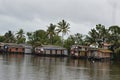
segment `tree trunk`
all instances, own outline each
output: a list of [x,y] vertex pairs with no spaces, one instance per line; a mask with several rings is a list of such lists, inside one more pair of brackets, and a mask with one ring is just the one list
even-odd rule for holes
[[64,47],[64,40],[63,37],[64,39],[64,34],[62,32],[62,47]]

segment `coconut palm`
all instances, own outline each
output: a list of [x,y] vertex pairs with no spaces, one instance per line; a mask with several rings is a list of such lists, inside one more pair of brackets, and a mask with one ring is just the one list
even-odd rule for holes
[[97,38],[98,40],[98,34],[96,30],[95,29],[91,29],[91,31],[89,31],[88,35],[86,37],[86,41],[91,43],[95,43],[96,41]]
[[69,28],[70,24],[68,23],[64,20],[63,20],[59,22],[56,30],[58,33],[62,33],[62,47],[64,44],[64,40],[63,42],[64,36],[65,35],[69,32],[70,26]]
[[47,44],[48,38],[46,36],[47,32],[46,34],[46,31],[42,30],[37,30],[34,32],[27,32],[27,36],[28,40],[27,42],[33,46],[33,47],[44,44]]
[[110,28],[109,26],[109,31],[111,40],[111,44],[112,43],[117,46],[119,46],[120,44],[120,27],[118,26],[111,26]]
[[28,39],[27,43],[31,44],[34,48],[35,40],[34,33],[32,32],[27,32],[27,34],[26,34]]
[[84,37],[82,34],[78,33],[76,34],[75,35],[75,40],[77,44],[82,45],[84,44],[83,36]]
[[117,59],[120,59],[120,27],[118,26],[110,26],[109,29],[110,37],[110,41],[113,45],[113,49],[112,49],[114,53],[117,53],[113,55],[115,55]]
[[51,23],[48,27],[47,32],[47,36],[49,37],[51,44],[53,44],[53,40],[55,39],[53,39],[56,34],[55,30],[56,31],[55,29],[56,27],[57,26]]
[[0,35],[0,42],[4,42],[5,41],[5,37],[2,35]]
[[99,45],[99,47],[102,47],[102,44],[100,43],[108,41],[106,42],[108,42],[110,34],[109,35],[108,29],[106,29],[104,25],[99,24],[95,26],[97,27],[92,29],[91,28],[91,32],[90,30],[88,34],[90,35],[87,35],[85,41],[86,39],[86,42],[92,43],[96,43],[96,41]]
[[103,42],[108,40],[109,34],[108,32],[110,31],[104,27],[106,26],[99,24],[97,26],[96,24],[96,28],[98,35],[98,39],[101,39]]
[[47,32],[43,30],[36,30],[33,35],[33,36],[36,42],[37,41],[38,43],[45,44],[46,44],[48,39],[46,36]]
[[109,26],[109,31],[111,35],[116,36],[120,36],[120,27],[118,26],[111,26],[110,28]]
[[25,35],[23,34],[25,34],[23,30],[24,29],[21,29],[16,33],[17,43],[24,43],[26,39],[25,40]]
[[15,40],[16,42],[15,37],[12,31],[9,31],[5,33],[4,38],[5,38],[4,42],[11,43],[15,42]]

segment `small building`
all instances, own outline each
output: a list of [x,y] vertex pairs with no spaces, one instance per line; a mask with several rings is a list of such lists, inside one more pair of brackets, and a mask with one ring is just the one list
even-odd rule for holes
[[71,54],[70,52],[71,57],[78,58],[87,58],[88,46],[76,45],[72,45],[71,50]]
[[41,45],[43,46],[36,47],[35,50],[35,54],[40,55],[53,56],[67,56],[68,54],[67,53],[67,49],[59,46],[51,45]]

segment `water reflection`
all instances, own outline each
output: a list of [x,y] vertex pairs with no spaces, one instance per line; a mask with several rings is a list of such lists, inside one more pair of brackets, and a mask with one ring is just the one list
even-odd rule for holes
[[28,55],[23,55],[9,54],[7,55],[0,55],[0,79],[3,80],[120,80],[120,67],[119,63],[115,63],[115,62],[112,63],[107,61],[101,62],[91,62],[87,60],[82,60],[66,58],[63,58],[47,57],[34,56]]

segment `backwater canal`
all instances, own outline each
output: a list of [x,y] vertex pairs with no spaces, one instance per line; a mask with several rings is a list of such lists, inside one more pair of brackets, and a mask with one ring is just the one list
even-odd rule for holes
[[66,57],[64,58],[56,57],[58,58],[52,57],[44,57],[29,55],[13,54],[10,54],[6,55],[0,55],[0,80],[120,80],[120,63],[111,61],[96,62],[93,62],[86,60],[71,59]]

